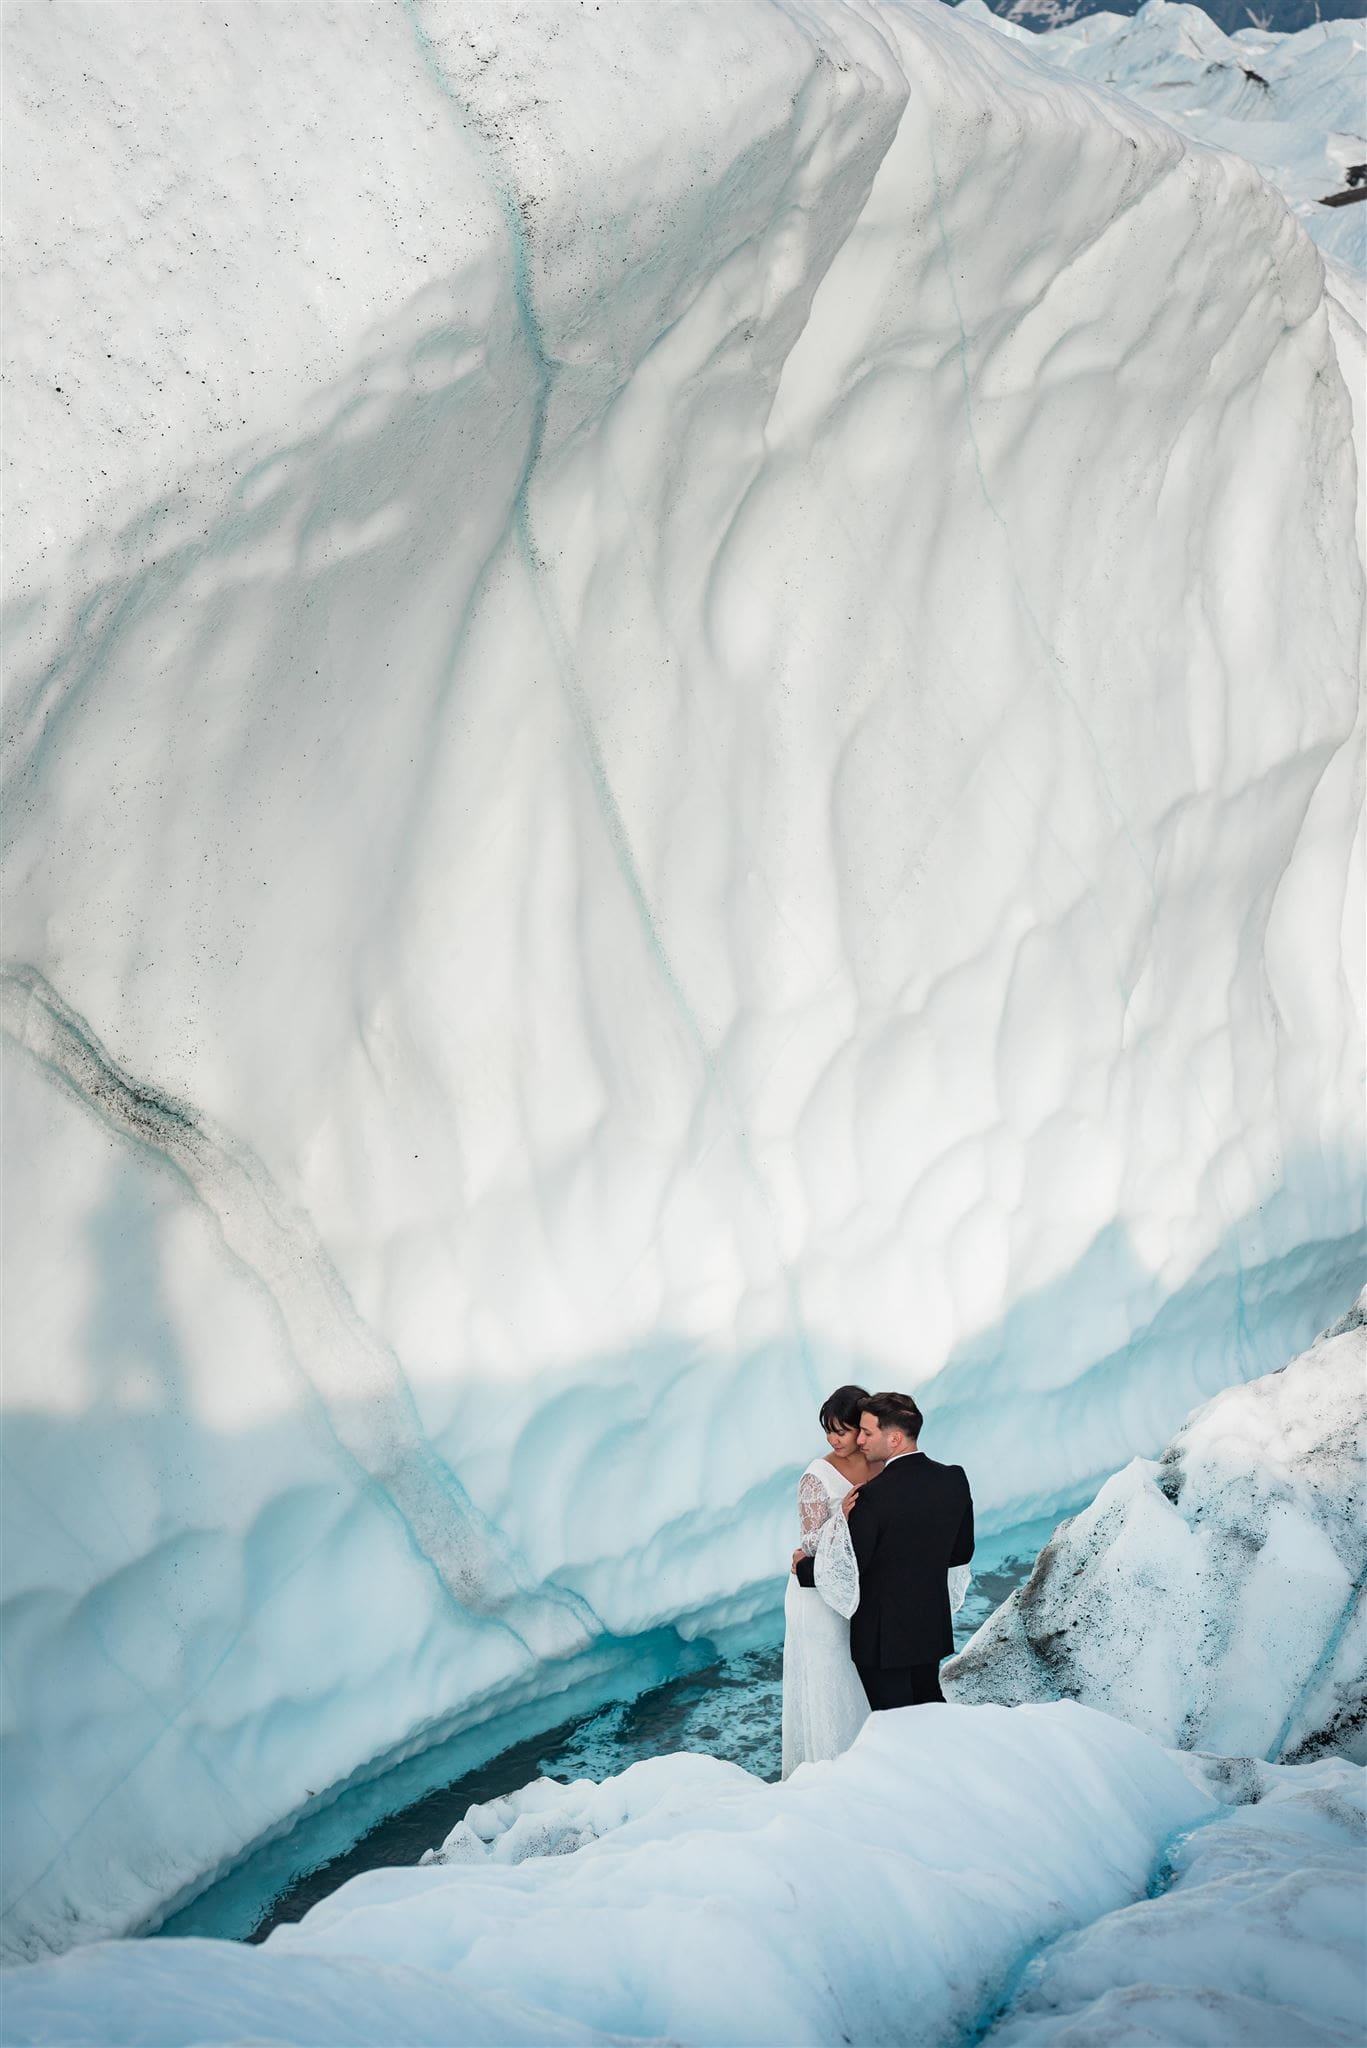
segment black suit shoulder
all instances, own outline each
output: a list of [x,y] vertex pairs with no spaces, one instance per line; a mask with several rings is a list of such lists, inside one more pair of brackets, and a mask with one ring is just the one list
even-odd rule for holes
[[933,1459],[923,1452],[901,1456],[890,1462],[876,1478],[865,1483],[866,1488],[872,1488],[887,1482],[900,1482],[910,1479],[921,1481],[931,1478],[955,1475],[967,1483],[965,1471],[960,1465],[947,1465]]

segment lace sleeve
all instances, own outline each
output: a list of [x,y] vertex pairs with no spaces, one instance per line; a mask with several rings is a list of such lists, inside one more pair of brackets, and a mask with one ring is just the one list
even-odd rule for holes
[[798,1503],[800,1534],[799,1547],[810,1556],[816,1551],[821,1529],[830,1516],[832,1505],[830,1495],[816,1473],[808,1472],[801,1477],[798,1490]]
[[814,1577],[816,1589],[827,1606],[847,1619],[855,1612],[859,1601],[859,1574],[847,1517],[837,1506],[818,1532],[814,1566]]
[[951,1566],[947,1574],[949,1600],[952,1613],[957,1613],[962,1606],[967,1595],[972,1576],[971,1565]]

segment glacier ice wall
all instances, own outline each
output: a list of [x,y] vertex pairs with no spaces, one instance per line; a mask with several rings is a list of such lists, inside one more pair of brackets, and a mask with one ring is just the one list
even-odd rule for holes
[[400,10],[21,9],[6,19],[12,293],[6,717],[6,1667],[7,1952],[29,1953],[134,1924],[360,1764],[587,1669],[614,1639],[663,1623],[698,1630],[770,1598],[814,1401],[839,1379],[913,1384],[999,1524],[1070,1503],[1219,1387],[1286,1358],[1355,1290],[1362,1224],[1357,468],[1319,257],[1260,177],[935,6],[453,7]]
[[1112,1479],[1083,1513],[1063,1525],[1041,1554],[1030,1580],[994,1613],[944,1675],[955,1700],[1011,1702],[1071,1697],[1132,1722],[1166,1744],[1293,1763],[1337,1749],[1367,1764],[1367,1523],[1367,1296],[1335,1328],[1280,1371],[1225,1391],[1192,1415],[1156,1463],[1137,1459]]

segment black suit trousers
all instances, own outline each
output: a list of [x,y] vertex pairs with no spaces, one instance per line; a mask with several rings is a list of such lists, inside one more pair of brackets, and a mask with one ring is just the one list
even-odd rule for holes
[[939,1680],[939,1663],[929,1663],[898,1668],[884,1669],[860,1665],[856,1667],[871,1708],[875,1711],[929,1703],[945,1703]]

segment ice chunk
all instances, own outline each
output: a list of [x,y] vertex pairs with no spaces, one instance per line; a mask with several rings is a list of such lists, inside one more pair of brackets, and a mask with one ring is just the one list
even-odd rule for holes
[[1193,1414],[1157,1463],[1137,1460],[1106,1485],[1090,1508],[1057,1530],[1026,1585],[1011,1595],[944,1672],[947,1691],[959,1700],[1079,1698],[1139,1725],[1164,1742],[1239,1755],[1297,1759],[1336,1749],[1367,1762],[1367,1627],[1363,1588],[1367,1573],[1367,1331],[1362,1322],[1367,1290],[1354,1310],[1308,1351],[1280,1371],[1227,1391]]
[[583,1779],[564,1786],[544,1777],[503,1798],[470,1808],[437,1850],[425,1852],[422,1864],[467,1863],[489,1858],[498,1863],[517,1863],[534,1856],[563,1855],[647,1815],[658,1816],[687,1811],[710,1793],[756,1791],[763,1782],[737,1766],[705,1755],[681,1754],[643,1760],[602,1784]]

